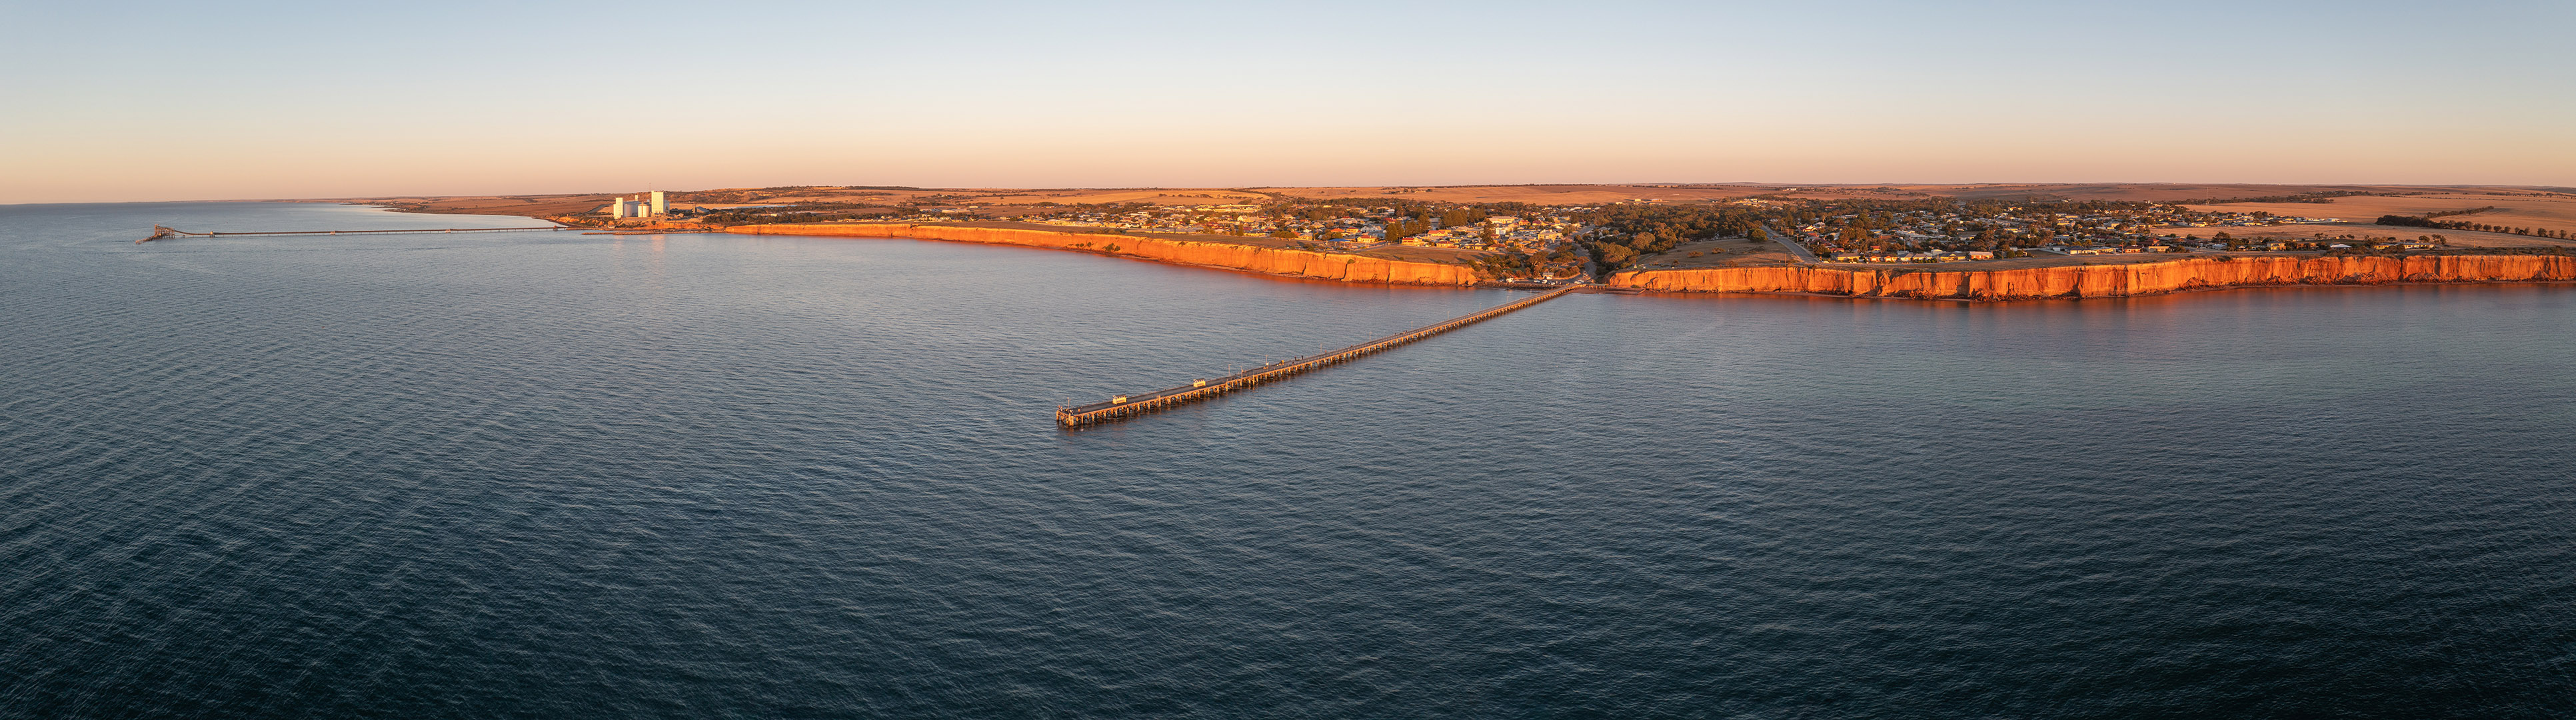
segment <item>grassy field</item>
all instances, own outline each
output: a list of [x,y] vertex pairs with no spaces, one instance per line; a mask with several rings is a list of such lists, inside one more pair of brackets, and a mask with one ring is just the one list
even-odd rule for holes
[[1646,256],[1629,267],[1633,269],[1683,269],[1796,264],[1796,258],[1779,244],[1768,240],[1719,239],[1681,244],[1667,252]]
[[2188,206],[2196,210],[2244,212],[2262,211],[2275,214],[2332,217],[2349,222],[2367,223],[2383,215],[2423,215],[2430,212],[2457,211],[2491,207],[2496,209],[2439,218],[2445,221],[2462,221],[2510,227],[2527,227],[2576,232],[2576,195],[2551,195],[2499,194],[2495,191],[2445,192],[2403,196],[2361,196],[2334,198],[2331,204],[2288,203],[2240,203]]

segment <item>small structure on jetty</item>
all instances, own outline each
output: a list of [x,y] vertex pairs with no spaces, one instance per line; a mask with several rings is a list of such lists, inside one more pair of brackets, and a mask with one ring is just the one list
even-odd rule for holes
[[1110,401],[1074,407],[1058,407],[1054,416],[1060,427],[1075,428],[1149,412],[1157,409],[1205,399],[1393,348],[1553,299],[1576,290],[1581,286],[1565,286],[1531,297],[1430,326],[1386,337],[1326,353],[1264,366],[1223,378],[1195,380],[1191,384],[1148,392],[1114,396]]

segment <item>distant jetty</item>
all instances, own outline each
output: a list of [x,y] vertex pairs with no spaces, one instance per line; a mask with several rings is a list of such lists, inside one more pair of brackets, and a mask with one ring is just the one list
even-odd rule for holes
[[401,229],[364,230],[288,231],[188,232],[155,224],[153,234],[134,242],[139,243],[178,237],[310,236],[315,235],[354,235],[472,233],[534,231],[555,231],[580,229],[569,226],[559,226],[492,228]]

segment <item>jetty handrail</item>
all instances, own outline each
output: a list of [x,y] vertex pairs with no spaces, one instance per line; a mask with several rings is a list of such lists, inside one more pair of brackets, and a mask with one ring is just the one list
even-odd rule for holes
[[1135,414],[1148,410],[1201,399],[1403,345],[1559,297],[1582,286],[1568,286],[1433,325],[1384,337],[1333,351],[1261,367],[1216,379],[1143,393],[1122,395],[1109,401],[1072,407],[1059,407],[1056,412],[1057,423],[1066,427],[1077,427]]

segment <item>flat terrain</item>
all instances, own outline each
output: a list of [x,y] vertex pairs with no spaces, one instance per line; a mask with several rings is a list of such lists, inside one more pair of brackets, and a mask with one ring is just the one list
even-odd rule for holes
[[[1726,184],[1537,184],[1481,186],[1361,186],[1325,187],[1039,189],[1009,188],[913,188],[834,186],[720,189],[671,192],[671,203],[682,208],[827,203],[890,205],[915,204],[995,210],[1056,205],[1131,203],[1177,206],[1251,203],[1280,198],[1352,199],[1377,198],[1460,203],[1517,202],[1551,205],[1594,205],[1623,202],[1683,203],[1719,201],[1758,195],[1810,198],[2046,198],[2159,201],[2269,197],[2332,192],[2406,193],[2404,197],[2344,196],[2327,203],[2224,203],[2196,207],[2365,220],[2384,214],[2410,214],[2496,205],[2498,210],[2457,219],[2576,231],[2576,187],[2187,184],[2139,183],[1917,185],[1798,185],[1730,183]],[[616,192],[539,195],[429,196],[312,199],[384,205],[411,212],[505,214],[539,217],[587,212],[605,204]]]
[[[1461,203],[1520,202],[1549,205],[1594,205],[1624,202],[1682,203],[1718,201],[1760,195],[1808,198],[2049,198],[2157,201],[2263,197],[2339,191],[2409,193],[2403,197],[2345,196],[2328,203],[2234,203],[2194,206],[2198,208],[2366,220],[2382,214],[2411,214],[2497,205],[2497,210],[2454,219],[2576,231],[2576,189],[2490,186],[2360,186],[2355,185],[2132,184],[1828,185],[1732,184],[1549,184],[1439,187],[1401,186],[1087,189],[816,187],[740,188],[671,192],[672,205],[684,208],[830,203],[882,205],[923,204],[947,207],[975,207],[1007,213],[1013,208],[1079,204],[1140,203],[1170,206],[1237,204],[1284,198],[1348,199],[1379,198]],[[356,202],[424,213],[501,214],[542,217],[593,212],[619,193],[573,193],[569,194],[315,198],[308,201]]]
[[1779,244],[1771,240],[1751,241],[1740,239],[1719,239],[1682,244],[1667,252],[1650,255],[1631,265],[1629,269],[1701,269],[1706,268],[1796,264],[1798,260]]
[[2508,247],[2576,247],[2576,241],[2552,239],[2504,233],[2377,225],[2366,222],[2338,222],[2256,227],[2164,228],[2157,231],[2206,238],[2224,231],[2234,237],[2301,240],[2312,240],[2319,232],[2334,238],[2348,234],[2363,237],[2389,237],[2408,239],[2437,234],[2443,236],[2451,246],[2487,248]]
[[2101,183],[2031,184],[2000,183],[1961,185],[1903,185],[1903,189],[1967,199],[2040,197],[2073,200],[2119,200],[2161,202],[2187,200],[2268,197],[2331,192],[2392,192],[2425,190],[2419,187],[2363,185],[2291,185],[2156,183]]
[[2365,224],[2382,215],[2423,215],[2430,212],[2460,211],[2491,207],[2496,209],[2437,218],[2446,221],[2461,221],[2510,227],[2525,227],[2576,232],[2576,194],[2534,194],[2530,191],[2474,191],[2466,192],[2441,192],[2401,196],[2357,196],[2333,198],[2331,203],[2238,203],[2188,206],[2195,210],[2235,212],[2268,212],[2278,215],[2329,217]]
[[1510,185],[1433,187],[1427,186],[1257,188],[1261,192],[1293,197],[1328,199],[1381,198],[1417,201],[1467,203],[1518,202],[1547,205],[1590,205],[1644,201],[1680,203],[1729,199],[1775,192],[1786,186],[1766,185]]

